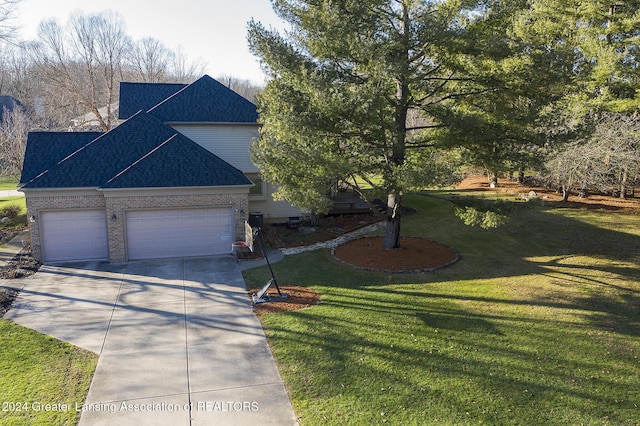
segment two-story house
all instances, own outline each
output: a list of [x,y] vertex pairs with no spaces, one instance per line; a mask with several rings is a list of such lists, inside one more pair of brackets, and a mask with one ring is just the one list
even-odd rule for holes
[[207,75],[190,84],[121,83],[119,115],[123,122],[108,132],[33,132],[29,134],[20,186],[26,197],[33,254],[39,261],[52,262],[95,259],[116,262],[138,259],[208,255],[230,253],[232,243],[244,237],[244,224],[250,213],[263,217],[265,221],[278,221],[301,215],[300,210],[287,203],[273,201],[273,184],[262,181],[250,155],[252,140],[258,136],[257,110],[255,105]]

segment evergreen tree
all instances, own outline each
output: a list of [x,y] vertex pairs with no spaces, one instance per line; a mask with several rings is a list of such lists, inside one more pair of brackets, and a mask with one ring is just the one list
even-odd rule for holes
[[273,0],[274,10],[292,26],[285,35],[269,30],[256,22],[249,23],[249,40],[253,51],[262,61],[269,77],[267,86],[259,99],[260,116],[263,125],[260,136],[254,147],[254,159],[266,179],[278,182],[280,196],[304,208],[322,212],[329,208],[328,192],[333,179],[342,180],[357,189],[357,182],[363,180],[386,194],[388,202],[388,220],[384,247],[390,250],[399,246],[402,197],[404,193],[438,178],[446,168],[445,155],[435,150],[434,143],[437,130],[447,127],[446,120],[456,99],[486,90],[471,83],[456,59],[458,44],[476,4],[462,1],[370,0]]

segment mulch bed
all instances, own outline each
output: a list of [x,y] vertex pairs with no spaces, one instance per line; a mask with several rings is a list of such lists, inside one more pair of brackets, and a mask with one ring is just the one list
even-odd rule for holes
[[8,287],[0,287],[0,318],[3,317],[6,312],[10,309],[13,302],[20,292],[16,289]]
[[1,269],[0,270],[0,279],[15,279],[27,277],[35,274],[41,265],[39,262],[35,261],[31,254],[30,247],[26,247]]
[[[297,286],[280,286],[281,292],[288,295],[287,299],[283,301],[271,302],[263,303],[254,305],[254,312],[259,316],[268,313],[275,313],[284,312],[306,308],[314,305],[320,302],[320,296],[313,290],[309,288]],[[256,294],[259,289],[253,289],[249,291],[250,295]],[[274,289],[270,289],[268,293],[277,295],[277,291]]]
[[[335,249],[333,253],[335,258],[354,267],[370,270],[390,272],[422,272],[434,270],[448,265],[458,260],[458,253],[445,245],[422,238],[414,237],[407,237],[401,238],[401,248],[393,250],[383,250],[383,237],[368,237],[349,242]],[[310,307],[320,302],[320,296],[313,289],[297,286],[280,286],[281,291],[289,296],[287,300],[268,302],[254,305],[254,312],[259,316],[264,314],[286,312]],[[248,294],[253,295],[259,289],[251,289]],[[273,295],[277,295],[275,288],[268,292]]]
[[336,248],[333,252],[335,258],[347,264],[358,268],[375,271],[390,272],[428,272],[452,264],[459,259],[458,253],[450,247],[427,239],[416,237],[401,237],[399,249],[385,250],[383,246],[384,237],[366,237],[349,242]]
[[518,197],[521,194],[526,194],[530,191],[535,191],[539,198],[546,203],[550,203],[556,206],[576,208],[581,208],[593,210],[613,210],[627,212],[636,214],[640,208],[640,198],[636,197],[632,197],[625,199],[603,194],[593,193],[585,198],[580,198],[574,191],[571,194],[568,202],[562,202],[562,195],[553,189],[534,185],[521,184],[516,181],[505,179],[500,179],[497,187],[491,189],[488,180],[485,176],[470,176],[457,185],[455,189],[471,190],[481,192],[485,191],[490,192],[508,194]]
[[299,228],[289,228],[285,226],[280,226],[272,225],[264,228],[266,242],[269,247],[276,248],[288,248],[304,246],[330,240],[368,225],[379,222],[383,217],[370,214],[346,214],[344,215],[321,217],[317,225],[307,225],[316,229],[316,231],[309,234],[304,234],[300,232]]
[[8,280],[24,278],[35,274],[41,265],[39,262],[35,261],[31,254],[31,248],[29,243],[12,260],[7,263],[7,265],[0,269],[0,317],[2,317],[9,309],[20,291],[11,287],[2,286],[2,279]]

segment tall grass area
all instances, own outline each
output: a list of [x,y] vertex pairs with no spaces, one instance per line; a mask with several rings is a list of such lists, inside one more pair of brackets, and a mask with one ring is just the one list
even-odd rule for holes
[[[266,315],[261,319],[301,425],[334,424],[406,424],[410,425],[473,424],[511,425],[516,424],[590,424],[637,425],[640,421],[640,215],[544,207],[533,204],[513,210],[510,220],[500,228],[487,230],[465,226],[454,214],[451,202],[430,195],[405,197],[405,203],[419,211],[403,220],[403,236],[422,236],[450,245],[460,251],[461,261],[445,269],[427,274],[387,274],[354,270],[335,261],[327,250],[300,254],[273,265],[279,284],[309,286],[322,295],[322,303],[309,309],[281,314]],[[269,278],[265,267],[244,272],[248,287],[258,287]]]

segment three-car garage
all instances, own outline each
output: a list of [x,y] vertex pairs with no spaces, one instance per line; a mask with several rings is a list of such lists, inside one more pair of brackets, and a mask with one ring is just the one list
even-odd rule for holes
[[[202,207],[188,208],[124,210],[124,233],[126,260],[214,255],[230,253],[235,234],[234,229],[234,215],[231,207]],[[109,260],[109,221],[113,221],[112,227],[118,228],[116,214],[109,218],[105,209],[82,209],[76,210],[41,211],[39,217],[39,227],[41,238],[43,261],[48,263],[81,260]]]

